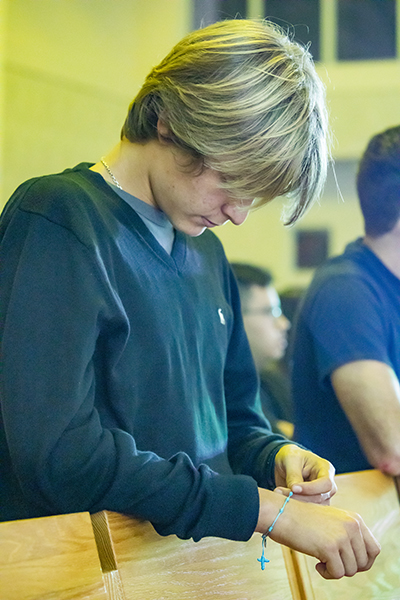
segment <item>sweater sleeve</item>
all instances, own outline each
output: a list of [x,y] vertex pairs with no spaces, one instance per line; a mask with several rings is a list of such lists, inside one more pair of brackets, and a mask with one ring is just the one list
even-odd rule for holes
[[231,302],[234,314],[234,325],[230,341],[225,372],[225,385],[229,434],[229,460],[234,472],[248,475],[254,478],[259,486],[270,489],[275,488],[274,462],[276,454],[283,445],[294,443],[283,436],[272,432],[270,424],[264,415],[262,410],[259,389],[259,382],[242,320],[239,295],[235,278],[231,272],[230,278]]
[[[105,509],[126,513],[151,521],[160,534],[174,533],[182,538],[212,536],[246,540],[253,532],[258,518],[258,494],[255,480],[245,475],[218,475],[205,465],[196,468],[187,454],[179,453],[166,460],[151,452],[139,451],[132,436],[119,428],[105,428],[95,406],[96,376],[93,359],[97,352],[103,326],[110,318],[109,312],[112,305],[122,316],[123,312],[92,249],[88,249],[70,230],[40,215],[17,210],[3,237],[2,250],[7,257],[2,274],[3,311],[2,340],[3,368],[1,381],[2,407],[5,436],[12,469],[31,516],[84,511],[94,512]],[[124,336],[128,325],[121,316],[120,323],[113,323],[115,335]]]

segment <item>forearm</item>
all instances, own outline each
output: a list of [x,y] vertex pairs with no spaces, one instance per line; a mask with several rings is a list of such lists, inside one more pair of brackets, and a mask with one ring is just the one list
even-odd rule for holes
[[382,434],[377,437],[372,431],[370,436],[360,435],[359,438],[369,463],[375,468],[391,476],[396,476],[400,475],[400,441],[398,432],[394,432],[394,435],[385,437]]
[[262,488],[259,488],[260,504],[258,522],[255,531],[262,534],[266,532],[271,525],[281,509],[285,500],[283,495],[270,490],[266,490]]
[[393,371],[388,365],[375,361],[357,361],[345,365],[336,370],[331,377],[333,386],[337,397],[353,428],[368,460],[372,466],[391,475],[400,475],[400,389],[398,380]]

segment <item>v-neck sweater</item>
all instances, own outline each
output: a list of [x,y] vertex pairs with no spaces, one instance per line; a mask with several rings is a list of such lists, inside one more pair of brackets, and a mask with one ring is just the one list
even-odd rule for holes
[[0,221],[2,271],[1,278],[1,339],[2,349],[0,451],[2,458],[2,484],[0,488],[0,519],[8,520],[62,513],[108,509],[151,521],[158,532],[198,540],[206,535],[241,540],[249,539],[255,528],[259,509],[257,486],[274,487],[274,455],[287,440],[272,433],[260,407],[257,377],[242,322],[236,283],[218,238],[209,230],[194,238],[177,231],[170,256],[158,243],[136,212],[86,163],[58,174],[33,179],[21,185],[10,199]]

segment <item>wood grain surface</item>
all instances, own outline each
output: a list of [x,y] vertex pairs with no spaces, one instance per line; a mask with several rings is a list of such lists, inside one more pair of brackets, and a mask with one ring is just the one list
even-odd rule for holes
[[332,581],[324,580],[315,570],[316,560],[298,553],[292,553],[297,563],[298,575],[300,582],[301,598],[305,600],[400,600],[400,506],[395,481],[377,470],[372,470],[336,476],[338,491],[331,501],[332,505],[359,513],[383,547],[373,566],[368,572],[355,574],[355,577]]
[[206,538],[196,543],[190,540],[181,540],[174,536],[160,537],[148,522],[143,522],[112,512],[104,511],[92,516],[95,533],[104,572],[119,573],[122,586],[120,592],[113,581],[109,582],[109,596],[116,600],[197,600],[218,599],[241,600],[300,600],[295,581],[290,581],[292,570],[287,571],[281,547],[270,539],[266,552],[270,561],[263,572],[257,559],[261,553],[261,536],[256,534],[247,542],[236,542],[215,538]]
[[400,503],[395,481],[376,470],[337,476],[338,492],[332,500],[333,505],[360,513],[382,546],[382,551],[371,571],[337,581],[325,581],[315,570],[316,560],[291,551],[269,540],[265,554],[270,560],[263,572],[257,559],[261,553],[261,536],[256,534],[246,543],[207,537],[196,543],[191,540],[181,540],[174,536],[160,537],[150,524],[116,513],[106,511],[90,516],[84,513],[0,523],[0,600],[229,600],[400,600]]
[[89,513],[78,513],[73,514],[0,523],[0,600],[108,600],[101,569]]

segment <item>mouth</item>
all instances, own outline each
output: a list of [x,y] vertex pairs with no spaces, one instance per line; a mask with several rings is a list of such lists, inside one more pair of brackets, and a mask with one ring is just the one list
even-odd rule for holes
[[202,219],[207,228],[210,228],[218,226],[218,224],[211,221],[205,217],[202,217]]
[[222,226],[226,221],[223,223],[216,223],[210,220],[203,216],[202,219],[203,222],[207,228],[211,228],[215,227]]

